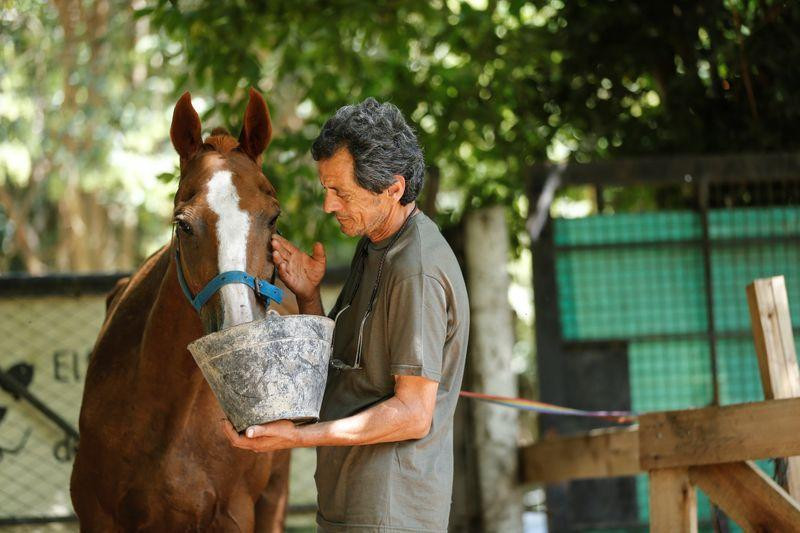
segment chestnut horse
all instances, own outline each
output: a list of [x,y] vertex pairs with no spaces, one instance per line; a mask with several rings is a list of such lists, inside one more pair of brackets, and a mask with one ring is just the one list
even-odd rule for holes
[[[173,145],[180,157],[181,175],[174,201],[175,233],[171,243],[152,255],[131,277],[121,281],[109,297],[106,317],[89,362],[79,422],[80,441],[70,483],[73,504],[83,531],[279,531],[283,528],[288,488],[289,453],[257,454],[231,447],[218,422],[225,416],[186,347],[189,342],[205,334],[265,316],[265,304],[247,284],[226,284],[204,304],[186,299],[178,273],[180,268],[187,291],[197,295],[208,282],[224,271],[241,271],[265,281],[274,275],[269,242],[280,210],[275,190],[261,171],[262,154],[271,138],[271,123],[264,98],[251,89],[239,141],[218,128],[203,142],[200,120],[186,92],[175,106],[170,134]],[[272,307],[281,312],[297,312],[294,302]]]

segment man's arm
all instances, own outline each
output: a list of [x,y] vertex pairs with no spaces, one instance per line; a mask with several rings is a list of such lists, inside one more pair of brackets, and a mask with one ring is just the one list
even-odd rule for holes
[[245,437],[238,435],[228,420],[224,421],[224,431],[234,446],[259,452],[298,447],[365,445],[423,438],[430,431],[439,383],[422,377],[395,375],[395,394],[390,398],[352,416],[342,419],[303,426],[297,426],[285,420],[248,428]]

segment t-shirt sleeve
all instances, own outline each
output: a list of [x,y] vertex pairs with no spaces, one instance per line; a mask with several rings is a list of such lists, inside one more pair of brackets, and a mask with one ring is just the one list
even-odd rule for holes
[[445,290],[439,281],[427,275],[421,274],[397,282],[391,287],[388,300],[388,346],[391,375],[404,375],[421,376],[437,382],[441,380],[444,347],[447,325],[447,308]]

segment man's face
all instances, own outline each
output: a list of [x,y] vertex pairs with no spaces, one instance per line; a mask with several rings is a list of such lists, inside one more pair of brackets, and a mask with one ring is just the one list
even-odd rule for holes
[[357,183],[355,175],[354,160],[347,148],[341,148],[330,158],[318,161],[319,179],[326,192],[323,207],[324,211],[335,215],[343,233],[349,236],[363,235],[367,234],[381,223],[387,215],[391,200],[388,194],[377,194],[362,187]]

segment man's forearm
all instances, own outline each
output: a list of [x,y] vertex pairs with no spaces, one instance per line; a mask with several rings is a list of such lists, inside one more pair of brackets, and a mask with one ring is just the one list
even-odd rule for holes
[[394,396],[357,414],[342,419],[297,427],[299,439],[302,447],[319,446],[343,446],[364,445],[423,438],[430,430],[430,421],[418,415],[417,410],[406,404],[396,396]]
[[301,314],[325,316],[320,294],[319,289],[314,294],[308,298],[297,298],[298,307]]
[[222,422],[223,430],[233,446],[258,452],[264,452],[296,447],[365,445],[423,438],[430,432],[439,383],[419,376],[399,376],[395,377],[395,395],[355,415],[342,419],[299,427],[286,419],[248,428],[245,437],[238,434],[228,420]]

